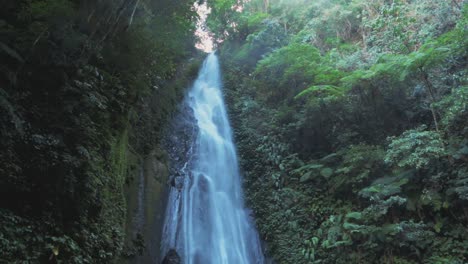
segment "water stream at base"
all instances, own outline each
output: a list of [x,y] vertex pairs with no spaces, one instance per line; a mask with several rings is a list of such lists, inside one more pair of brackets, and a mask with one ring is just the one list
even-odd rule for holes
[[183,183],[180,188],[173,187],[170,191],[163,234],[162,249],[163,256],[171,249],[176,249],[185,264],[264,264],[264,258],[259,237],[248,211],[244,205],[243,195],[236,151],[232,138],[232,134],[222,94],[219,62],[215,54],[210,54],[205,61],[197,79],[186,99],[196,119],[197,134],[191,148],[192,158],[179,171],[183,178]]

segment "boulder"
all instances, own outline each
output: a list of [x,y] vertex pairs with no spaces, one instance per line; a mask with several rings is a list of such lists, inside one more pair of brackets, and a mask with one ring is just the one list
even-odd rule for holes
[[179,264],[181,263],[181,259],[177,252],[173,249],[170,249],[164,258],[162,262],[162,264]]

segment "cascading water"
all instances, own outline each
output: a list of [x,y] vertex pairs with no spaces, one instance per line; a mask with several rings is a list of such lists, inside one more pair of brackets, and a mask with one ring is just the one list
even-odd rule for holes
[[221,90],[221,82],[219,64],[216,55],[212,53],[207,57],[197,79],[186,100],[192,110],[196,122],[197,134],[191,148],[192,158],[179,170],[183,184],[176,184],[170,191],[162,242],[163,256],[173,247],[180,255],[184,264],[261,264],[265,263],[258,234],[244,205],[243,196],[236,152]]

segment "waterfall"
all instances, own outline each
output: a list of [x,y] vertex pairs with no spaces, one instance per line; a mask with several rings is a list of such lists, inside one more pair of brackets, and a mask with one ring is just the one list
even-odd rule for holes
[[163,257],[172,248],[180,254],[183,264],[264,264],[264,258],[259,237],[248,211],[244,205],[242,188],[236,150],[233,142],[231,130],[221,90],[221,79],[219,63],[216,55],[212,53],[206,59],[197,79],[186,98],[186,103],[193,111],[196,129],[194,141],[190,150],[191,157],[179,171],[182,184],[173,184],[169,196],[163,233],[162,250]]

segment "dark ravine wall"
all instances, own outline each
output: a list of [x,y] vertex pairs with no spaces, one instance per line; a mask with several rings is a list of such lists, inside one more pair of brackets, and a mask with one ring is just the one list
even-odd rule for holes
[[192,1],[141,0],[101,1],[41,0],[7,0],[2,2],[0,13],[0,250],[0,263],[116,263],[124,259],[131,259],[144,245],[152,243],[149,237],[125,243],[126,234],[136,234],[126,219],[139,209],[133,197],[138,195],[138,172],[142,170],[147,188],[156,190],[142,196],[147,221],[152,225],[160,212],[157,206],[166,183],[164,170],[167,166],[159,147],[162,137],[162,129],[181,99],[198,67],[198,60],[187,61],[197,55],[193,47],[193,22],[196,17],[191,8]]
[[167,159],[164,152],[160,150],[154,150],[142,160],[141,164],[135,169],[134,173],[126,186],[127,217],[126,226],[126,235],[128,246],[132,243],[143,243],[144,247],[142,254],[130,259],[128,263],[158,263],[160,258],[159,253],[161,233],[163,224],[166,195],[166,189],[168,182],[168,170]]
[[[116,245],[114,256],[110,262],[131,263],[157,263],[161,258],[159,250],[167,190],[169,183],[169,162],[165,144],[163,147],[164,128],[170,126],[169,120],[171,120],[183,98],[185,91],[190,85],[196,74],[200,61],[196,59],[183,64],[179,68],[177,80],[167,81],[161,84],[161,90],[155,89],[151,96],[147,96],[133,111],[126,128],[121,132],[114,131],[115,136],[109,137],[109,155],[108,160],[98,160],[101,164],[93,164],[105,174],[109,182],[107,186],[99,191],[102,200],[100,206],[102,206],[97,229],[114,226],[116,232],[122,232],[118,238],[113,238]],[[2,211],[1,222],[5,224],[2,231],[2,236],[10,242],[2,244],[1,250],[6,253],[5,257],[13,259],[20,259],[24,258],[15,256],[13,252],[22,252],[12,242],[19,238],[27,246],[31,241],[27,234],[35,230],[37,238],[50,232],[47,226],[31,221],[26,217],[19,217],[6,211]],[[64,257],[79,255],[83,253],[68,253],[68,247],[75,247],[75,242],[67,236],[63,238],[48,235],[44,235],[46,240],[50,240],[52,246],[57,239],[60,249],[66,252]],[[97,77],[87,76],[86,81],[75,81],[76,85],[91,89],[95,88],[99,79],[99,69],[91,68],[93,73],[98,72]],[[41,262],[49,256],[50,249],[36,249],[27,248],[28,254],[37,252],[38,255],[27,255],[27,259],[34,260],[45,253]],[[87,256],[94,262],[98,253],[89,252]],[[81,224],[77,227],[85,228],[86,224]],[[169,95],[161,91],[171,91]],[[64,230],[57,233],[68,232]],[[94,154],[97,159],[100,156]]]
[[[133,162],[129,167],[129,173],[127,177],[126,192],[127,211],[126,224],[126,245],[133,250],[129,259],[123,262],[130,263],[160,263],[164,257],[161,253],[161,241],[167,197],[170,186],[176,184],[178,171],[188,160],[189,149],[193,141],[194,129],[191,109],[187,107],[183,99],[187,90],[196,76],[202,55],[186,63],[180,69],[177,80],[165,84],[175,88],[177,96],[171,105],[161,110],[159,102],[162,95],[158,92],[147,98],[145,105],[139,115],[140,119],[134,123],[134,134],[133,143],[135,148],[129,147],[128,152]],[[134,155],[135,149],[140,149],[141,154]],[[167,111],[163,119],[159,111]]]

